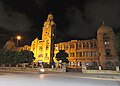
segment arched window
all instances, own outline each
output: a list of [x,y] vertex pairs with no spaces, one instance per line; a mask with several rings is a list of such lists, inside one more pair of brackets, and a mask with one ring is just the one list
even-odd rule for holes
[[104,45],[107,47],[110,46],[110,36],[108,34],[104,33],[103,36]]
[[94,48],[97,48],[97,44],[98,43],[94,42]]
[[70,49],[74,48],[74,44],[70,44]]
[[84,42],[83,44],[83,48],[84,50],[86,46]]
[[106,52],[106,56],[111,56],[111,49],[107,49],[105,50]]
[[77,50],[81,49],[82,46],[81,43],[76,43],[76,48]]
[[86,45],[86,48],[89,48],[89,43],[87,41]]
[[94,46],[93,47],[93,42],[90,42],[90,47],[93,48]]
[[64,49],[67,50],[68,48],[68,44],[66,44]]

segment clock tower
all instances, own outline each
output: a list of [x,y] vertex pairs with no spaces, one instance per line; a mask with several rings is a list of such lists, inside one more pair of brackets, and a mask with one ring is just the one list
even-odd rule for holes
[[54,38],[56,26],[56,24],[55,24],[53,19],[54,19],[53,15],[50,13],[47,18],[47,19],[44,23],[42,34],[42,41],[44,42],[43,53],[43,62],[50,64],[53,60],[54,54]]
[[118,64],[118,60],[115,47],[115,40],[114,33],[111,27],[107,26],[103,23],[99,28],[97,32],[98,47],[99,51],[99,65],[102,66],[103,69],[114,69],[117,64]]

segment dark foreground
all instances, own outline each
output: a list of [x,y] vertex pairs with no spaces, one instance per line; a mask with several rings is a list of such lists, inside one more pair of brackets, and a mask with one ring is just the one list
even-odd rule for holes
[[0,73],[0,86],[120,86],[120,82],[119,80],[115,80],[103,79],[105,78],[101,79],[85,78],[81,76],[77,75],[74,75],[74,73],[69,74],[67,73],[55,73],[47,74],[49,73],[44,74],[38,73]]

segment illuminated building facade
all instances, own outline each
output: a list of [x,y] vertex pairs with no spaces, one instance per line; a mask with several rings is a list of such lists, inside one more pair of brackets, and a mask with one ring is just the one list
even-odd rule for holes
[[36,39],[32,41],[31,46],[27,46],[27,45],[23,47],[20,47],[19,50],[28,50],[33,51],[35,58],[36,58],[34,62],[38,62],[41,61],[49,64],[53,61],[54,53],[54,49],[53,51],[54,47],[54,37],[55,33],[56,25],[53,20],[54,18],[52,14],[49,14],[46,21],[45,20],[44,25],[42,33],[42,40],[39,40],[37,37]]
[[51,14],[49,14],[47,19],[44,23],[44,25],[42,33],[42,40],[39,40],[37,37],[33,42],[32,40],[31,46],[27,46],[27,45],[23,47],[19,48],[19,50],[29,50],[33,51],[35,58],[35,62],[39,62],[40,61],[48,63],[48,64],[52,62],[54,56],[55,59],[56,53],[60,52],[58,51],[61,50],[65,50],[66,53],[68,53],[69,65],[71,67],[81,67],[82,63],[86,63],[86,65],[91,65],[98,66],[98,65],[102,66],[103,69],[105,69],[109,67],[115,67],[118,62],[117,53],[116,55],[115,47],[115,43],[114,33],[111,27],[104,25],[104,23],[98,28],[97,33],[97,39],[83,40],[73,40],[66,42],[62,42],[55,44],[54,43],[54,37],[55,33],[56,25],[53,20],[53,15]]

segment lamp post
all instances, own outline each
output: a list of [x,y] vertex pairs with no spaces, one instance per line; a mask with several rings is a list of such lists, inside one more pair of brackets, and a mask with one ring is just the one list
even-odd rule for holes
[[22,37],[19,35],[17,37],[16,35],[17,43],[17,47],[18,45],[19,39],[20,41]]

